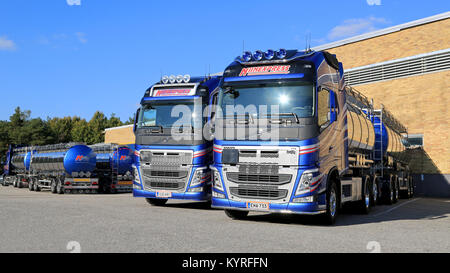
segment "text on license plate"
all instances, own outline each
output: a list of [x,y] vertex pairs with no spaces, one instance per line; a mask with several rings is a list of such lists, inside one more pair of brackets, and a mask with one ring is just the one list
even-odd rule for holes
[[269,203],[261,202],[247,202],[247,207],[248,209],[261,210],[269,210]]
[[167,191],[159,191],[157,192],[156,193],[156,197],[167,198],[172,197],[172,193]]

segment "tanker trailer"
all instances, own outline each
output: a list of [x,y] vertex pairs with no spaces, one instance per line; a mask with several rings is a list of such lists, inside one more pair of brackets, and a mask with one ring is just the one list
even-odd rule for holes
[[[413,196],[414,188],[412,177],[409,171],[406,155],[406,148],[404,144],[402,135],[407,134],[407,130],[382,104],[380,109],[373,109],[373,101],[369,102],[366,97],[351,87],[346,86],[347,105],[348,155],[349,167],[353,173],[367,173],[367,179],[372,180],[373,193],[370,199],[372,204],[384,201],[389,204],[396,203],[402,193],[404,197],[408,198]],[[362,171],[367,168],[370,172]]]
[[95,172],[96,162],[96,156],[92,149],[83,144],[77,143],[65,143],[63,144],[58,144],[34,147],[31,156],[30,178],[29,189],[32,191],[39,191],[42,189],[50,189],[52,193],[89,193],[97,192],[98,188],[98,179]]
[[11,144],[6,155],[6,161],[3,165],[4,170],[3,177],[3,185],[7,186],[11,184],[15,187],[21,188],[28,186],[28,173],[30,166],[31,152],[30,154],[31,149],[28,147],[17,147]]
[[132,192],[132,183],[133,177],[132,172],[132,168],[134,153],[130,148],[116,144],[96,144],[88,146],[96,153],[96,173],[98,174],[99,182],[99,191],[105,193],[128,192]]

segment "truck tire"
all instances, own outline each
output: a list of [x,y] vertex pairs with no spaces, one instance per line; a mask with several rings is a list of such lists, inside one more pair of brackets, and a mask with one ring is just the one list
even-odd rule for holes
[[370,189],[373,189],[372,184],[370,181],[370,177],[366,177],[366,178],[362,186],[361,198],[363,198],[359,201],[357,202],[359,203],[358,205],[359,209],[362,214],[368,214],[370,211],[371,195],[372,190]]
[[381,193],[379,185],[379,177],[375,177],[375,179],[373,179],[372,187],[373,187],[371,198],[371,202],[370,204],[372,207],[376,205],[380,204],[380,193]]
[[338,192],[336,184],[333,180],[332,182],[326,193],[326,212],[323,216],[323,220],[324,224],[328,225],[332,225],[335,223],[338,213],[339,204],[338,203],[339,201],[338,196]]
[[391,205],[394,203],[394,185],[393,187],[394,182],[391,180],[393,180],[391,176],[389,183],[386,188],[386,192],[385,196],[386,200],[386,204]]
[[249,212],[249,211],[231,210],[225,210],[225,214],[229,217],[235,220],[240,220],[244,219],[248,216]]
[[52,179],[51,184],[51,193],[55,194],[56,192],[57,194],[56,183],[57,185],[56,179]]
[[150,198],[146,198],[146,200],[150,205],[155,206],[162,206],[166,204],[168,200],[169,199],[160,199]]
[[33,185],[34,187],[34,191],[39,192],[41,190],[39,186],[39,184],[37,180],[38,179],[36,179],[33,184],[35,185]]
[[56,187],[56,191],[58,194],[62,194],[64,193],[64,189],[63,188],[61,179],[58,179],[57,182]]
[[394,191],[394,196],[393,203],[397,203],[399,198],[399,187],[398,178],[399,180],[398,176],[395,176],[394,183],[393,182],[394,189],[393,187]]

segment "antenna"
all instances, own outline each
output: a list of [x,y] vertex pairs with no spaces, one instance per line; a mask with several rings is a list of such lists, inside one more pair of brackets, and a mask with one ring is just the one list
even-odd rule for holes
[[308,48],[308,52],[312,51],[311,50],[311,32],[309,32],[309,37]]

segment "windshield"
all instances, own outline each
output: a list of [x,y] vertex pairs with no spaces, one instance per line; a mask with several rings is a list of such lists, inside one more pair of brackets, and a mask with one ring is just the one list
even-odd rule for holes
[[314,116],[314,86],[310,83],[276,83],[274,84],[260,84],[256,86],[238,86],[222,89],[218,103],[221,107],[225,117],[239,114],[236,106],[244,106],[245,112],[256,116],[273,115],[277,114],[282,115],[291,115],[301,119]]
[[180,127],[202,128],[202,108],[201,99],[198,100],[168,101],[154,101],[144,104],[141,108],[137,125],[138,128],[153,127],[165,128]]

